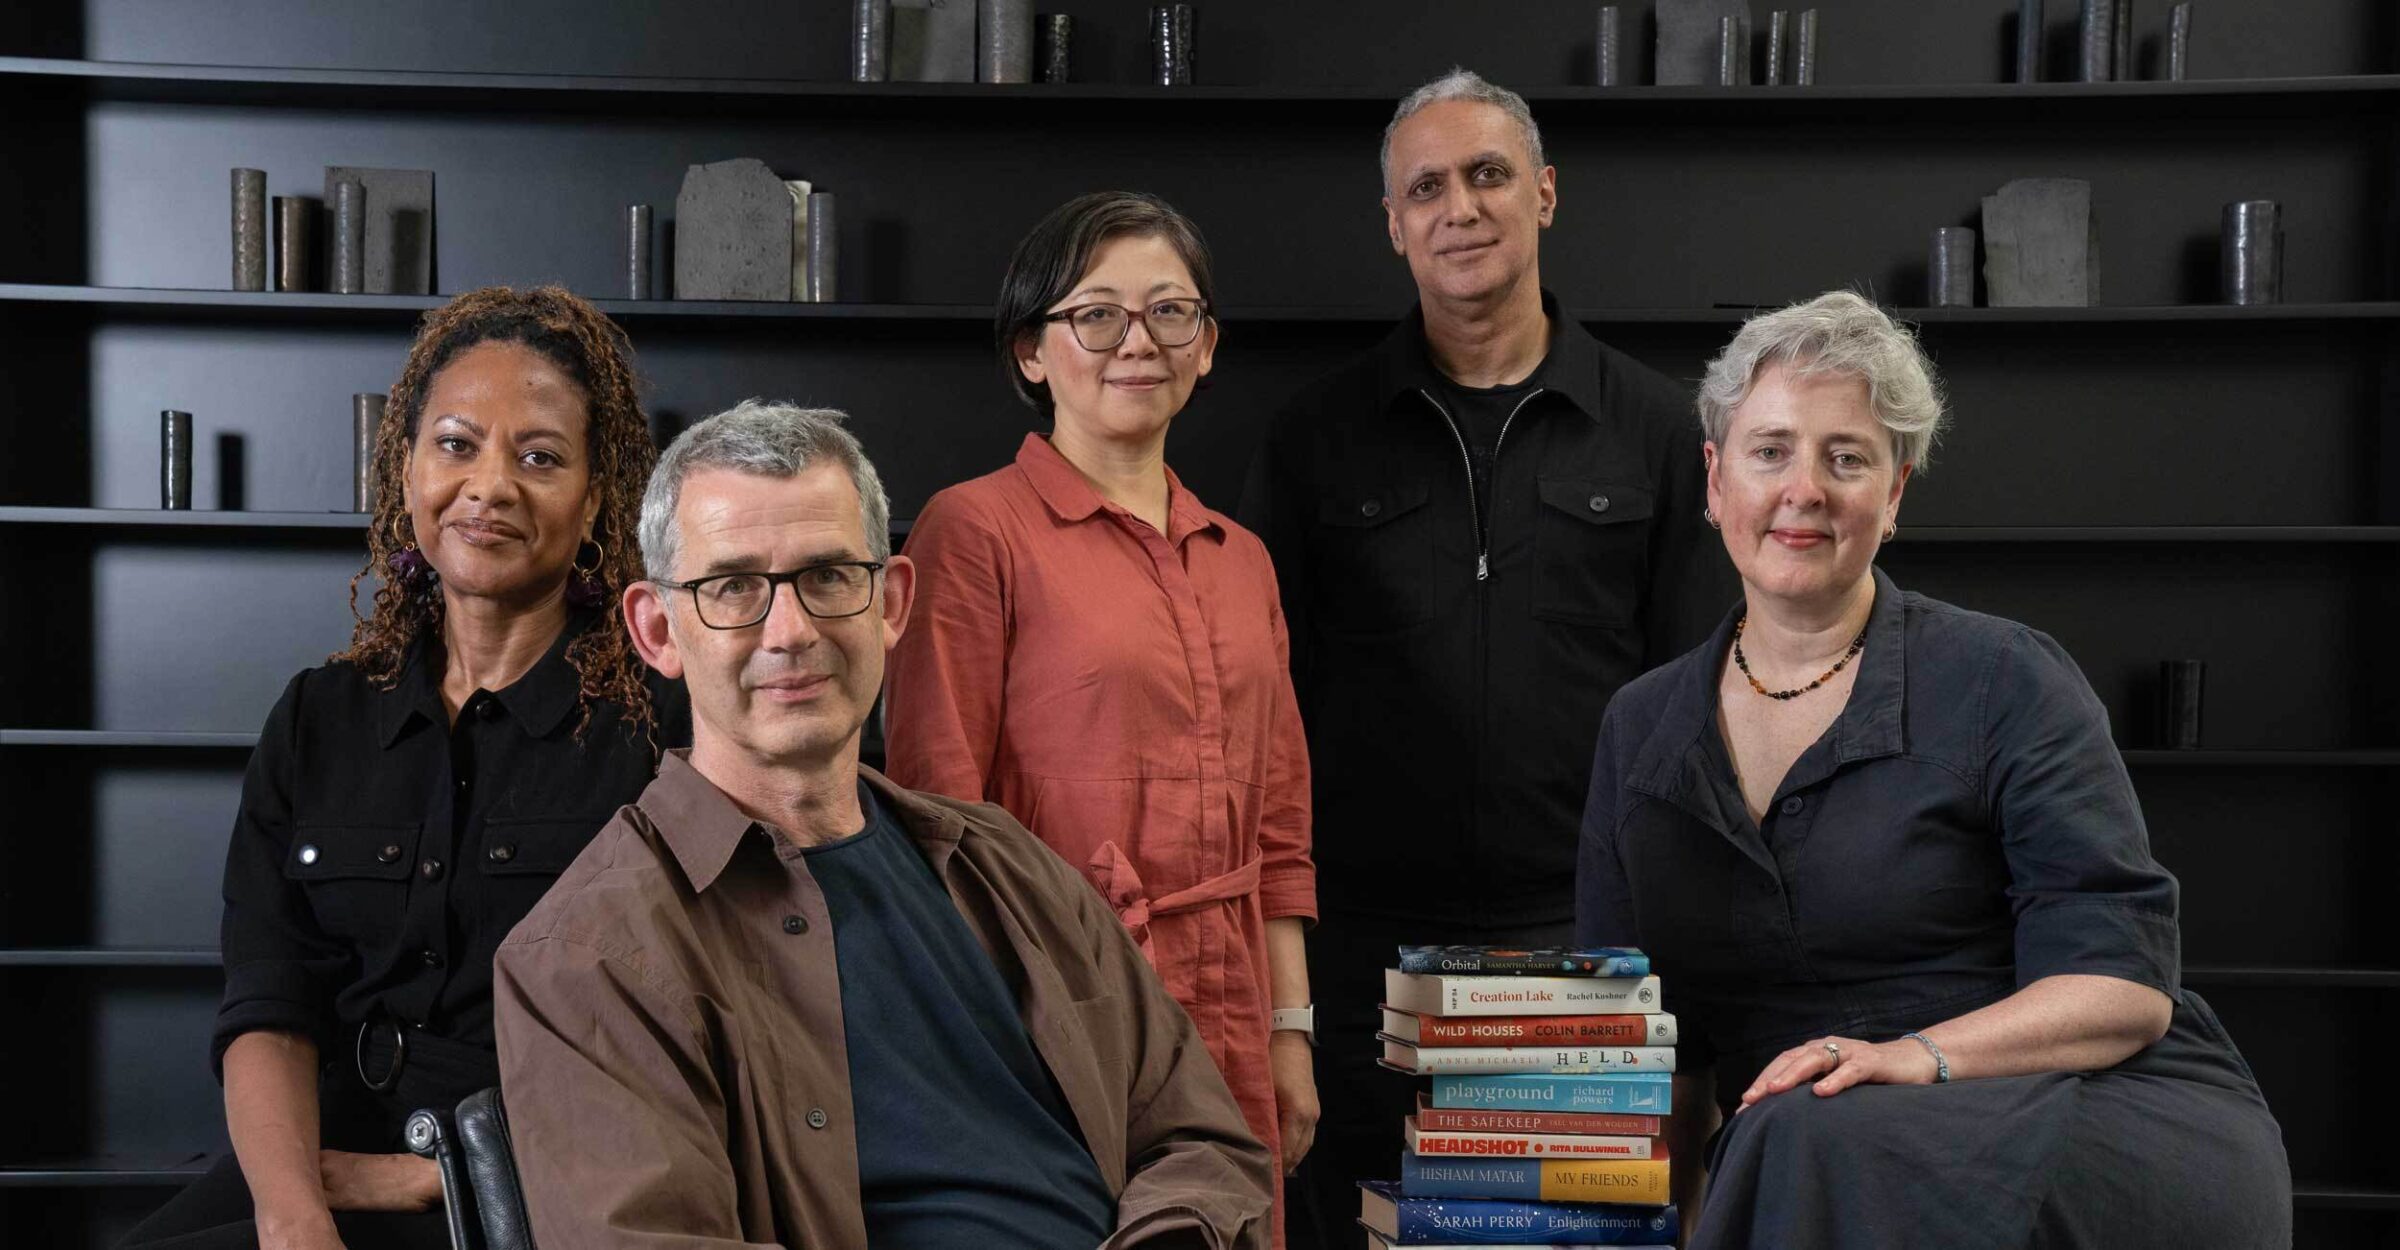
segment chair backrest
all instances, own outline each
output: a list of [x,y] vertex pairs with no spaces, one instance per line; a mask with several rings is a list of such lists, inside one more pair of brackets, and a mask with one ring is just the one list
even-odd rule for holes
[[451,1250],[535,1250],[499,1089],[493,1086],[467,1097],[452,1111],[424,1108],[413,1113],[406,1124],[406,1140],[413,1152],[435,1161],[440,1171]]
[[493,1086],[462,1099],[455,1112],[455,1123],[462,1146],[484,1239],[484,1250],[534,1250],[535,1244],[530,1227],[500,1089]]

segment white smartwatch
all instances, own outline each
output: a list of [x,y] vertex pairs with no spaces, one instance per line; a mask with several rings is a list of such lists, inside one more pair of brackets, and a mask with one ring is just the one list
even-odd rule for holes
[[1295,1031],[1304,1035],[1312,1047],[1316,1046],[1315,1007],[1311,1004],[1304,1007],[1275,1009],[1271,1011],[1270,1022],[1271,1031]]

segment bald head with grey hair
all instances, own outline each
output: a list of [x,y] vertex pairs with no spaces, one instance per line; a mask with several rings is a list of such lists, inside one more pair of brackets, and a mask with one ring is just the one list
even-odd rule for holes
[[1696,402],[1705,438],[1722,447],[1734,411],[1747,399],[1761,369],[1781,364],[1795,377],[1831,375],[1857,378],[1866,385],[1870,409],[1890,435],[1897,463],[1923,471],[1945,418],[1945,405],[1930,363],[1912,333],[1869,300],[1851,291],[1837,291],[1750,318],[1707,369]]
[[672,581],[682,545],[676,516],[684,482],[695,469],[722,468],[757,476],[789,478],[828,458],[846,468],[861,500],[861,516],[869,557],[880,562],[890,557],[889,501],[879,476],[855,437],[844,426],[848,416],[839,410],[803,408],[793,404],[750,399],[696,423],[679,435],[661,456],[649,480],[641,510],[638,533],[647,577]]
[[1506,114],[1520,129],[1529,160],[1528,171],[1538,171],[1546,166],[1542,138],[1526,102],[1519,94],[1489,82],[1471,70],[1455,67],[1450,72],[1419,87],[1400,102],[1383,135],[1380,160],[1382,183],[1386,195],[1391,191],[1390,156],[1394,135],[1409,118],[1433,104],[1449,101],[1464,101],[1491,105]]

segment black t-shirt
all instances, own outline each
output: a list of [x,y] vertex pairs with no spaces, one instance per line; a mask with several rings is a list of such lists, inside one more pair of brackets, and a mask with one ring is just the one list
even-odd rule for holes
[[1479,524],[1489,524],[1494,464],[1510,421],[1536,392],[1542,390],[1547,358],[1525,378],[1517,383],[1488,388],[1468,388],[1442,374],[1438,398],[1451,417],[1466,447],[1474,484],[1475,502]]
[[1053,1247],[1098,1245],[1114,1227],[1115,1204],[1068,1108],[1020,1018],[1015,997],[921,853],[863,783],[858,790],[868,821],[861,834],[806,850],[808,871],[822,890],[833,927],[856,1130],[861,1199],[870,1244],[915,1247]]

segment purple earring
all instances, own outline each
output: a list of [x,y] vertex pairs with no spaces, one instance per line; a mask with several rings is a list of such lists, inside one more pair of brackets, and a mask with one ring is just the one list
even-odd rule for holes
[[595,541],[588,540],[584,545],[592,548],[595,553],[588,569],[579,563],[572,567],[565,594],[566,601],[571,607],[584,608],[598,607],[606,601],[607,588],[602,576],[606,550]]
[[438,576],[415,544],[411,541],[388,557],[389,567],[400,585],[412,591],[429,587],[438,580]]

